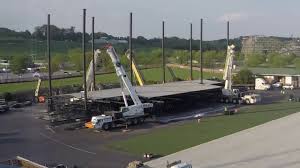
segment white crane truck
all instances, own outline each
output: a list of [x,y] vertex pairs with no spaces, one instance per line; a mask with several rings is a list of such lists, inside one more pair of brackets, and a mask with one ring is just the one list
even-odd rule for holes
[[[108,46],[106,51],[110,57],[114,66],[116,73],[120,80],[122,92],[122,96],[124,101],[125,106],[120,108],[120,111],[116,111],[108,112],[102,115],[92,117],[91,122],[85,124],[86,127],[91,128],[99,129],[108,130],[114,127],[117,127],[121,125],[136,125],[144,122],[145,118],[148,116],[145,112],[145,109],[152,109],[153,105],[152,103],[142,103],[137,94],[135,89],[132,85],[120,61],[120,59],[116,52],[112,46]],[[132,100],[133,104],[129,105],[124,91],[124,87],[128,92]],[[100,50],[97,51],[100,53]]]
[[240,93],[239,89],[232,89],[232,74],[233,64],[234,50],[235,46],[233,45],[227,47],[227,55],[225,65],[223,78],[225,81],[225,85],[223,89],[222,90],[222,94],[220,98],[220,101],[226,103],[231,103],[238,104],[242,103],[249,104],[256,104],[256,103],[261,101],[261,98],[259,94],[250,94]]

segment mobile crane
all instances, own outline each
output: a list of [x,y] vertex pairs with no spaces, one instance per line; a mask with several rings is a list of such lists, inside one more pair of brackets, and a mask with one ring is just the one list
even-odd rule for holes
[[[92,84],[94,84],[93,69],[93,58],[90,62],[87,72],[86,85],[88,91],[93,91],[95,88],[96,87]],[[96,65],[100,65],[101,59],[99,57],[100,52],[101,54],[100,50],[95,50],[94,53],[95,59],[95,71],[97,71],[97,67],[99,66],[96,66]]]
[[[135,89],[132,85],[120,61],[120,59],[116,52],[112,46],[108,46],[106,51],[110,57],[114,66],[116,73],[120,80],[122,92],[122,95],[125,106],[120,108],[120,111],[116,111],[108,112],[102,115],[92,117],[91,122],[85,124],[86,127],[100,129],[109,130],[110,128],[117,127],[121,125],[136,125],[144,122],[145,118],[148,116],[145,112],[146,109],[151,110],[154,104],[150,103],[142,103],[137,94]],[[129,105],[124,91],[124,87],[128,92],[132,100],[133,105]],[[100,54],[100,50],[99,51]]]
[[233,58],[235,53],[234,50],[235,46],[233,45],[229,46],[228,45],[227,52],[227,53],[224,71],[223,78],[225,81],[225,85],[223,89],[222,90],[222,94],[220,100],[221,102],[238,104],[243,103],[250,104],[254,104],[260,101],[261,101],[260,95],[256,94],[250,94],[240,93],[239,89],[232,89],[232,76],[233,62]]

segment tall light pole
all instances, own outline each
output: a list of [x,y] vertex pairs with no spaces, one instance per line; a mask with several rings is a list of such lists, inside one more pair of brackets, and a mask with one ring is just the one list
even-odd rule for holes
[[131,82],[133,85],[133,69],[132,65],[133,61],[132,50],[132,12],[130,12],[130,16],[129,31],[129,44],[130,60],[130,76]]
[[96,90],[96,81],[95,74],[96,76],[95,71],[95,56],[94,52],[95,54],[94,41],[94,22],[95,18],[93,16],[92,18],[92,47],[93,61],[93,90]]
[[86,50],[85,41],[86,25],[86,9],[83,9],[83,28],[82,41],[83,63],[83,77],[84,93],[84,107],[86,114],[87,112],[87,91],[86,74]]
[[200,83],[203,84],[203,45],[202,47],[203,41],[203,20],[201,17],[200,24],[200,67],[201,65],[200,69],[201,67],[200,72],[201,73],[200,76],[201,78]]
[[193,58],[192,51],[192,23],[190,23],[190,80],[193,80],[193,66],[192,68],[193,65],[193,61],[192,63]]
[[164,33],[165,22],[163,20],[162,25],[162,63],[163,77],[163,83],[167,82],[165,80],[165,51],[164,53],[165,45],[164,47],[165,39],[165,33],[164,35],[165,31]]
[[51,51],[50,44],[51,46],[50,39],[50,32],[51,34],[50,27],[51,29],[50,20],[50,14],[48,14],[47,31],[47,47],[48,63],[48,76],[49,80],[48,78],[49,84],[49,97],[48,101],[49,105],[49,111],[52,111],[52,77],[51,60]]

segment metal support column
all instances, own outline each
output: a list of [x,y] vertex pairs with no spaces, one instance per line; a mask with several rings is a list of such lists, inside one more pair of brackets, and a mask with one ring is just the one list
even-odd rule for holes
[[47,47],[48,63],[48,76],[49,80],[48,78],[49,84],[49,90],[48,107],[49,107],[48,111],[52,111],[52,77],[51,60],[51,46],[50,41],[51,43],[50,38],[51,38],[50,35],[50,14],[48,14],[47,31]]
[[203,41],[203,19],[201,19],[200,22],[200,74],[201,72],[200,76],[201,80],[200,78],[200,83],[203,84],[203,45],[202,47]]
[[133,83],[133,69],[132,65],[133,61],[132,56],[133,58],[132,54],[133,56],[132,51],[132,12],[130,13],[130,17],[129,32],[129,44],[130,60],[130,78],[132,85]]
[[193,66],[192,59],[193,61],[192,48],[192,23],[190,23],[190,49],[189,47],[190,51],[190,80],[193,80]]
[[162,25],[162,63],[163,77],[163,83],[167,82],[165,80],[165,51],[164,53],[165,46],[164,45],[165,41],[164,28],[165,23],[163,20]]
[[228,48],[229,44],[229,33],[230,29],[229,25],[229,21],[227,21],[227,43],[226,50]]
[[92,47],[93,61],[93,90],[96,90],[96,80],[95,75],[96,77],[95,70],[95,56],[94,52],[95,54],[94,41],[94,22],[95,18],[93,17],[92,17]]
[[87,91],[86,74],[86,50],[85,41],[86,25],[86,9],[83,9],[83,29],[82,40],[82,44],[83,60],[83,77],[84,93],[84,104],[85,112],[87,112]]

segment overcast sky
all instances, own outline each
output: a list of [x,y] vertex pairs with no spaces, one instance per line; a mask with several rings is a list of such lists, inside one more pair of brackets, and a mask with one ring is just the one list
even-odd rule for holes
[[189,23],[193,22],[194,34],[194,38],[199,38],[200,17],[204,19],[204,40],[226,38],[226,22],[228,19],[231,23],[231,37],[238,37],[242,35],[270,35],[290,37],[291,36],[300,37],[300,0],[1,0],[0,11],[0,27],[6,27],[17,30],[28,30],[32,31],[34,27],[46,23],[46,17],[49,12],[51,16],[52,23],[60,27],[66,27],[75,26],[77,31],[82,31],[82,9],[87,8],[87,30],[90,31],[91,17],[95,15],[95,27],[96,31],[105,32],[117,36],[128,36],[129,26],[129,12],[133,12],[133,20],[134,36],[142,35],[148,38],[157,37],[161,36],[161,21],[165,19],[166,25],[166,35],[169,36],[189,37]]

